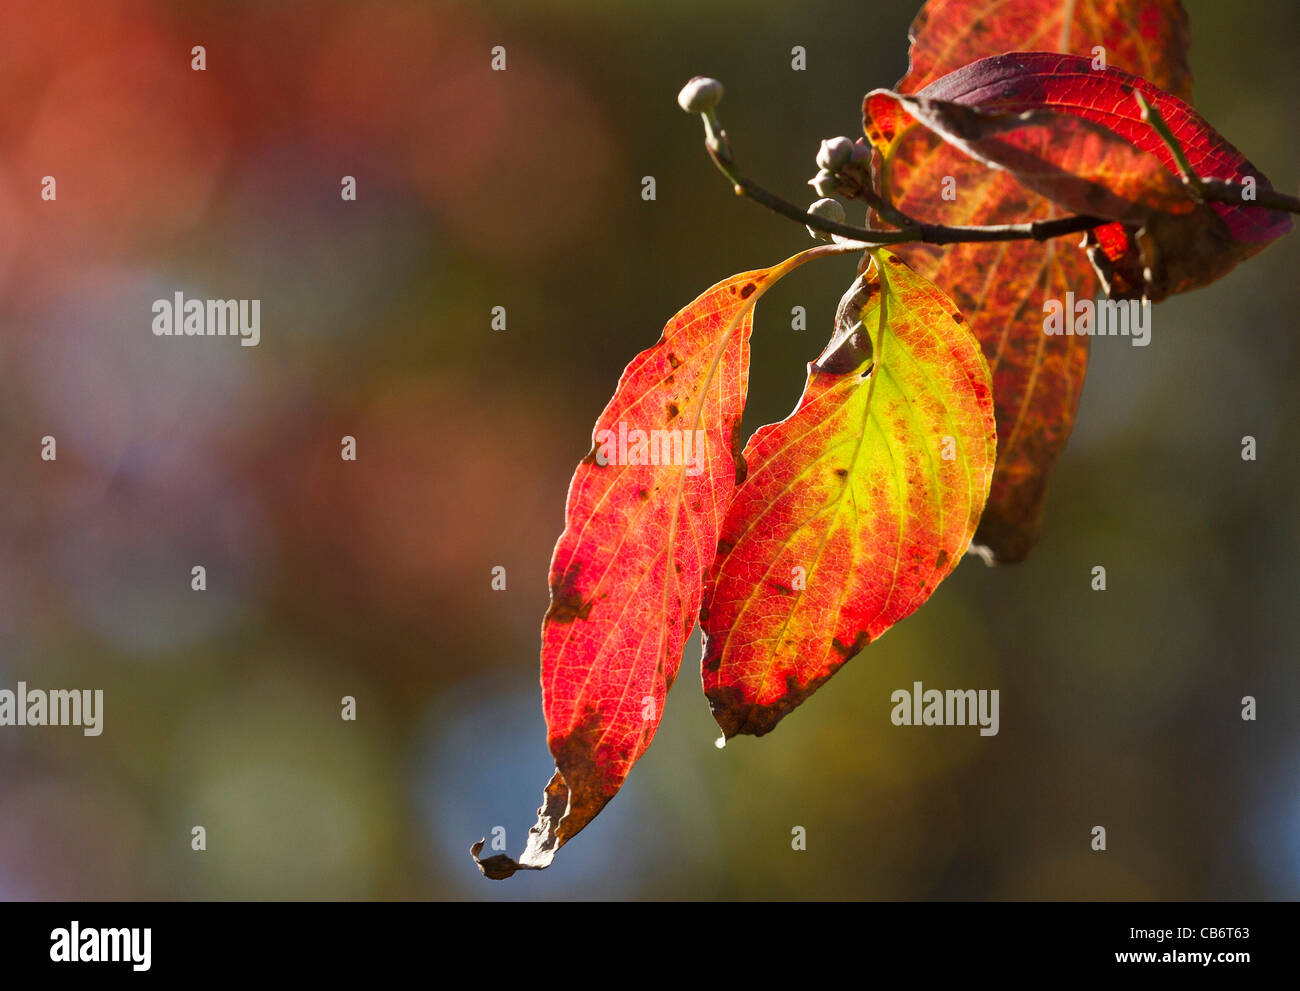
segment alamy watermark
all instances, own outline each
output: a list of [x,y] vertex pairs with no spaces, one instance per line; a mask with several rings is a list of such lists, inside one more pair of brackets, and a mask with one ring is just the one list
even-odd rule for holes
[[57,963],[118,962],[131,963],[133,971],[144,972],[151,969],[151,928],[82,928],[77,920],[73,920],[68,928],[57,928],[51,931],[50,961]]
[[241,346],[256,346],[260,340],[260,299],[207,299],[185,299],[183,292],[177,291],[172,299],[157,299],[152,305],[153,318],[152,331],[155,336],[239,336]]
[[1043,302],[1043,332],[1050,336],[1129,336],[1134,347],[1144,347],[1150,343],[1151,325],[1151,305],[1149,300],[1094,300],[1089,297],[1076,301],[1074,292],[1066,292],[1064,301],[1050,298]]
[[923,683],[917,680],[910,691],[906,689],[895,690],[891,695],[892,704],[891,721],[898,726],[978,726],[980,736],[995,736],[999,730],[999,690],[953,690],[923,689]]
[[103,690],[28,690],[26,682],[19,681],[16,690],[0,689],[0,726],[82,726],[84,736],[99,736],[103,730]]
[[686,475],[697,476],[703,472],[707,435],[705,430],[653,429],[648,431],[637,428],[629,428],[626,422],[619,421],[617,430],[607,428],[596,431],[594,456],[597,464],[603,467],[612,464],[623,465],[686,466]]

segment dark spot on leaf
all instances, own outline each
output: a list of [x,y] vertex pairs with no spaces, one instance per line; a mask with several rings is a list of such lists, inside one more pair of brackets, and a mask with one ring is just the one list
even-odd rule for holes
[[675,403],[669,402],[666,407],[669,421],[679,415],[679,408]]
[[674,369],[678,368],[681,364],[681,362],[674,353],[669,353],[667,357],[671,367]]
[[740,416],[736,416],[729,422],[730,450],[735,472],[734,481],[737,486],[744,481],[748,473],[747,463],[742,453],[739,426],[740,428]]
[[941,568],[945,566],[949,559],[949,555],[947,551],[941,548],[938,553],[935,564],[937,568]]
[[859,631],[851,645],[846,645],[837,638],[833,638],[832,646],[835,651],[840,654],[845,662],[853,657],[869,644],[870,640],[867,631]]
[[844,468],[835,468],[835,473],[838,477],[843,478],[848,475],[848,470]]
[[586,620],[590,612],[592,604],[590,601],[584,602],[579,598],[553,598],[544,619],[549,622],[564,623],[570,623],[576,620]]
[[960,324],[964,322],[964,315],[959,311],[954,311],[950,314],[954,322]]
[[563,575],[551,586],[551,601],[545,617],[546,622],[570,623],[574,620],[586,620],[592,607],[592,601],[584,601],[576,586],[577,580],[581,570],[581,564],[573,564],[567,568]]
[[757,286],[752,282],[748,284],[741,290],[740,295],[742,299],[747,298],[755,292]]
[[638,490],[638,497],[642,500],[649,500],[650,494],[646,488],[642,488]]
[[740,734],[764,735],[772,730],[780,720],[828,680],[838,667],[836,666],[805,684],[800,684],[793,674],[787,676],[785,693],[769,705],[745,704],[743,693],[736,686],[717,686],[707,694],[713,715],[727,738]]
[[[719,669],[721,660],[721,650],[707,650],[701,666],[703,671],[711,673],[715,672]],[[707,620],[707,609],[701,608],[701,621]]]
[[717,551],[719,555],[726,555],[731,553],[735,547],[735,540],[730,538],[724,538],[719,540]]
[[769,584],[775,589],[783,595],[791,595],[793,590],[789,587],[785,586],[778,582],[773,581]]

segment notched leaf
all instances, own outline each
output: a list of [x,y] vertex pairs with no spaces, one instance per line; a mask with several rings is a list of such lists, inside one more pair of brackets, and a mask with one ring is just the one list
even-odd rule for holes
[[879,285],[874,275],[863,273],[843,296],[838,306],[831,340],[814,365],[817,370],[826,374],[841,375],[861,370],[870,362],[872,354],[870,334],[862,324],[862,316],[879,292]]

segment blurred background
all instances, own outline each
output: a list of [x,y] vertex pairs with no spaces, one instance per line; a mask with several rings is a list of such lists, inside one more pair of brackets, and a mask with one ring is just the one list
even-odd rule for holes
[[[538,693],[538,634],[568,480],[623,366],[692,298],[727,274],[776,262],[809,243],[803,230],[731,195],[674,96],[698,72],[726,81],[725,121],[746,170],[772,189],[804,202],[819,139],[859,132],[862,93],[900,78],[916,2],[657,1],[168,3],[0,1],[0,687],[104,689],[104,735],[67,728],[0,728],[0,899],[334,899],[745,898],[1288,899],[1300,897],[1300,609],[1298,237],[1288,237],[1213,286],[1155,308],[1152,346],[1097,340],[1074,439],[1054,475],[1042,544],[1023,566],[993,570],[967,559],[927,606],[853,661],[772,735],[717,748],[691,640],[657,740],[608,809],[545,871],[494,884],[478,876],[468,846],[499,826],[518,855],[551,769]],[[1190,0],[1199,109],[1285,192],[1300,187],[1299,8],[1290,0],[1242,5]],[[855,267],[847,257],[799,270],[758,306],[746,432],[790,411]],[[1001,733],[892,727],[889,693],[918,679],[931,687],[1001,689]],[[262,343],[153,337],[150,304],[179,290],[192,297],[262,299]],[[1242,695],[1258,698],[1258,722],[1241,721]],[[357,437],[357,462],[339,459],[341,436]],[[1108,568],[1108,591],[1090,591],[1093,565]],[[1108,851],[1090,851],[1092,826],[1107,827]],[[1241,461],[1242,436],[1257,437],[1258,461]],[[193,565],[207,567],[207,592],[190,590]],[[494,45],[506,47],[508,71],[489,71]],[[792,46],[807,48],[807,71],[790,71]],[[57,437],[57,462],[39,459],[45,434]],[[206,46],[206,71],[190,71],[192,45]],[[344,175],[357,178],[356,203],[339,198]],[[57,177],[57,201],[40,200],[44,175]],[[191,851],[192,826],[206,827],[207,851]],[[790,329],[794,305],[807,307],[808,330]],[[357,699],[356,722],[340,719],[342,696]],[[806,828],[807,851],[791,850],[792,827]],[[494,306],[506,307],[507,330],[490,329]],[[506,568],[507,590],[491,589],[492,567]],[[655,176],[657,199],[642,200],[642,177]]]

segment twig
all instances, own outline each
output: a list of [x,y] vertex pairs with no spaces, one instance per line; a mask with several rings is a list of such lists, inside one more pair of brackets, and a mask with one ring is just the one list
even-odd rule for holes
[[1269,189],[1261,189],[1257,186],[1247,189],[1243,184],[1217,179],[1200,179],[1202,198],[1209,201],[1256,206],[1277,211],[1300,214],[1300,199]]
[[735,193],[753,200],[776,213],[815,229],[868,247],[907,243],[943,244],[1029,240],[1041,241],[1091,229],[1109,223],[1105,218],[1082,215],[1026,223],[985,226],[954,226],[920,223],[905,217],[908,225],[899,230],[881,230],[844,224],[813,215],[755,183],[740,172],[727,137],[713,110],[701,112],[705,129],[707,150],[716,167],[731,182]]
[[885,221],[899,228],[909,227],[918,224],[919,222],[900,210],[886,197],[876,193],[876,191],[868,187],[863,187],[860,193],[861,198]]

